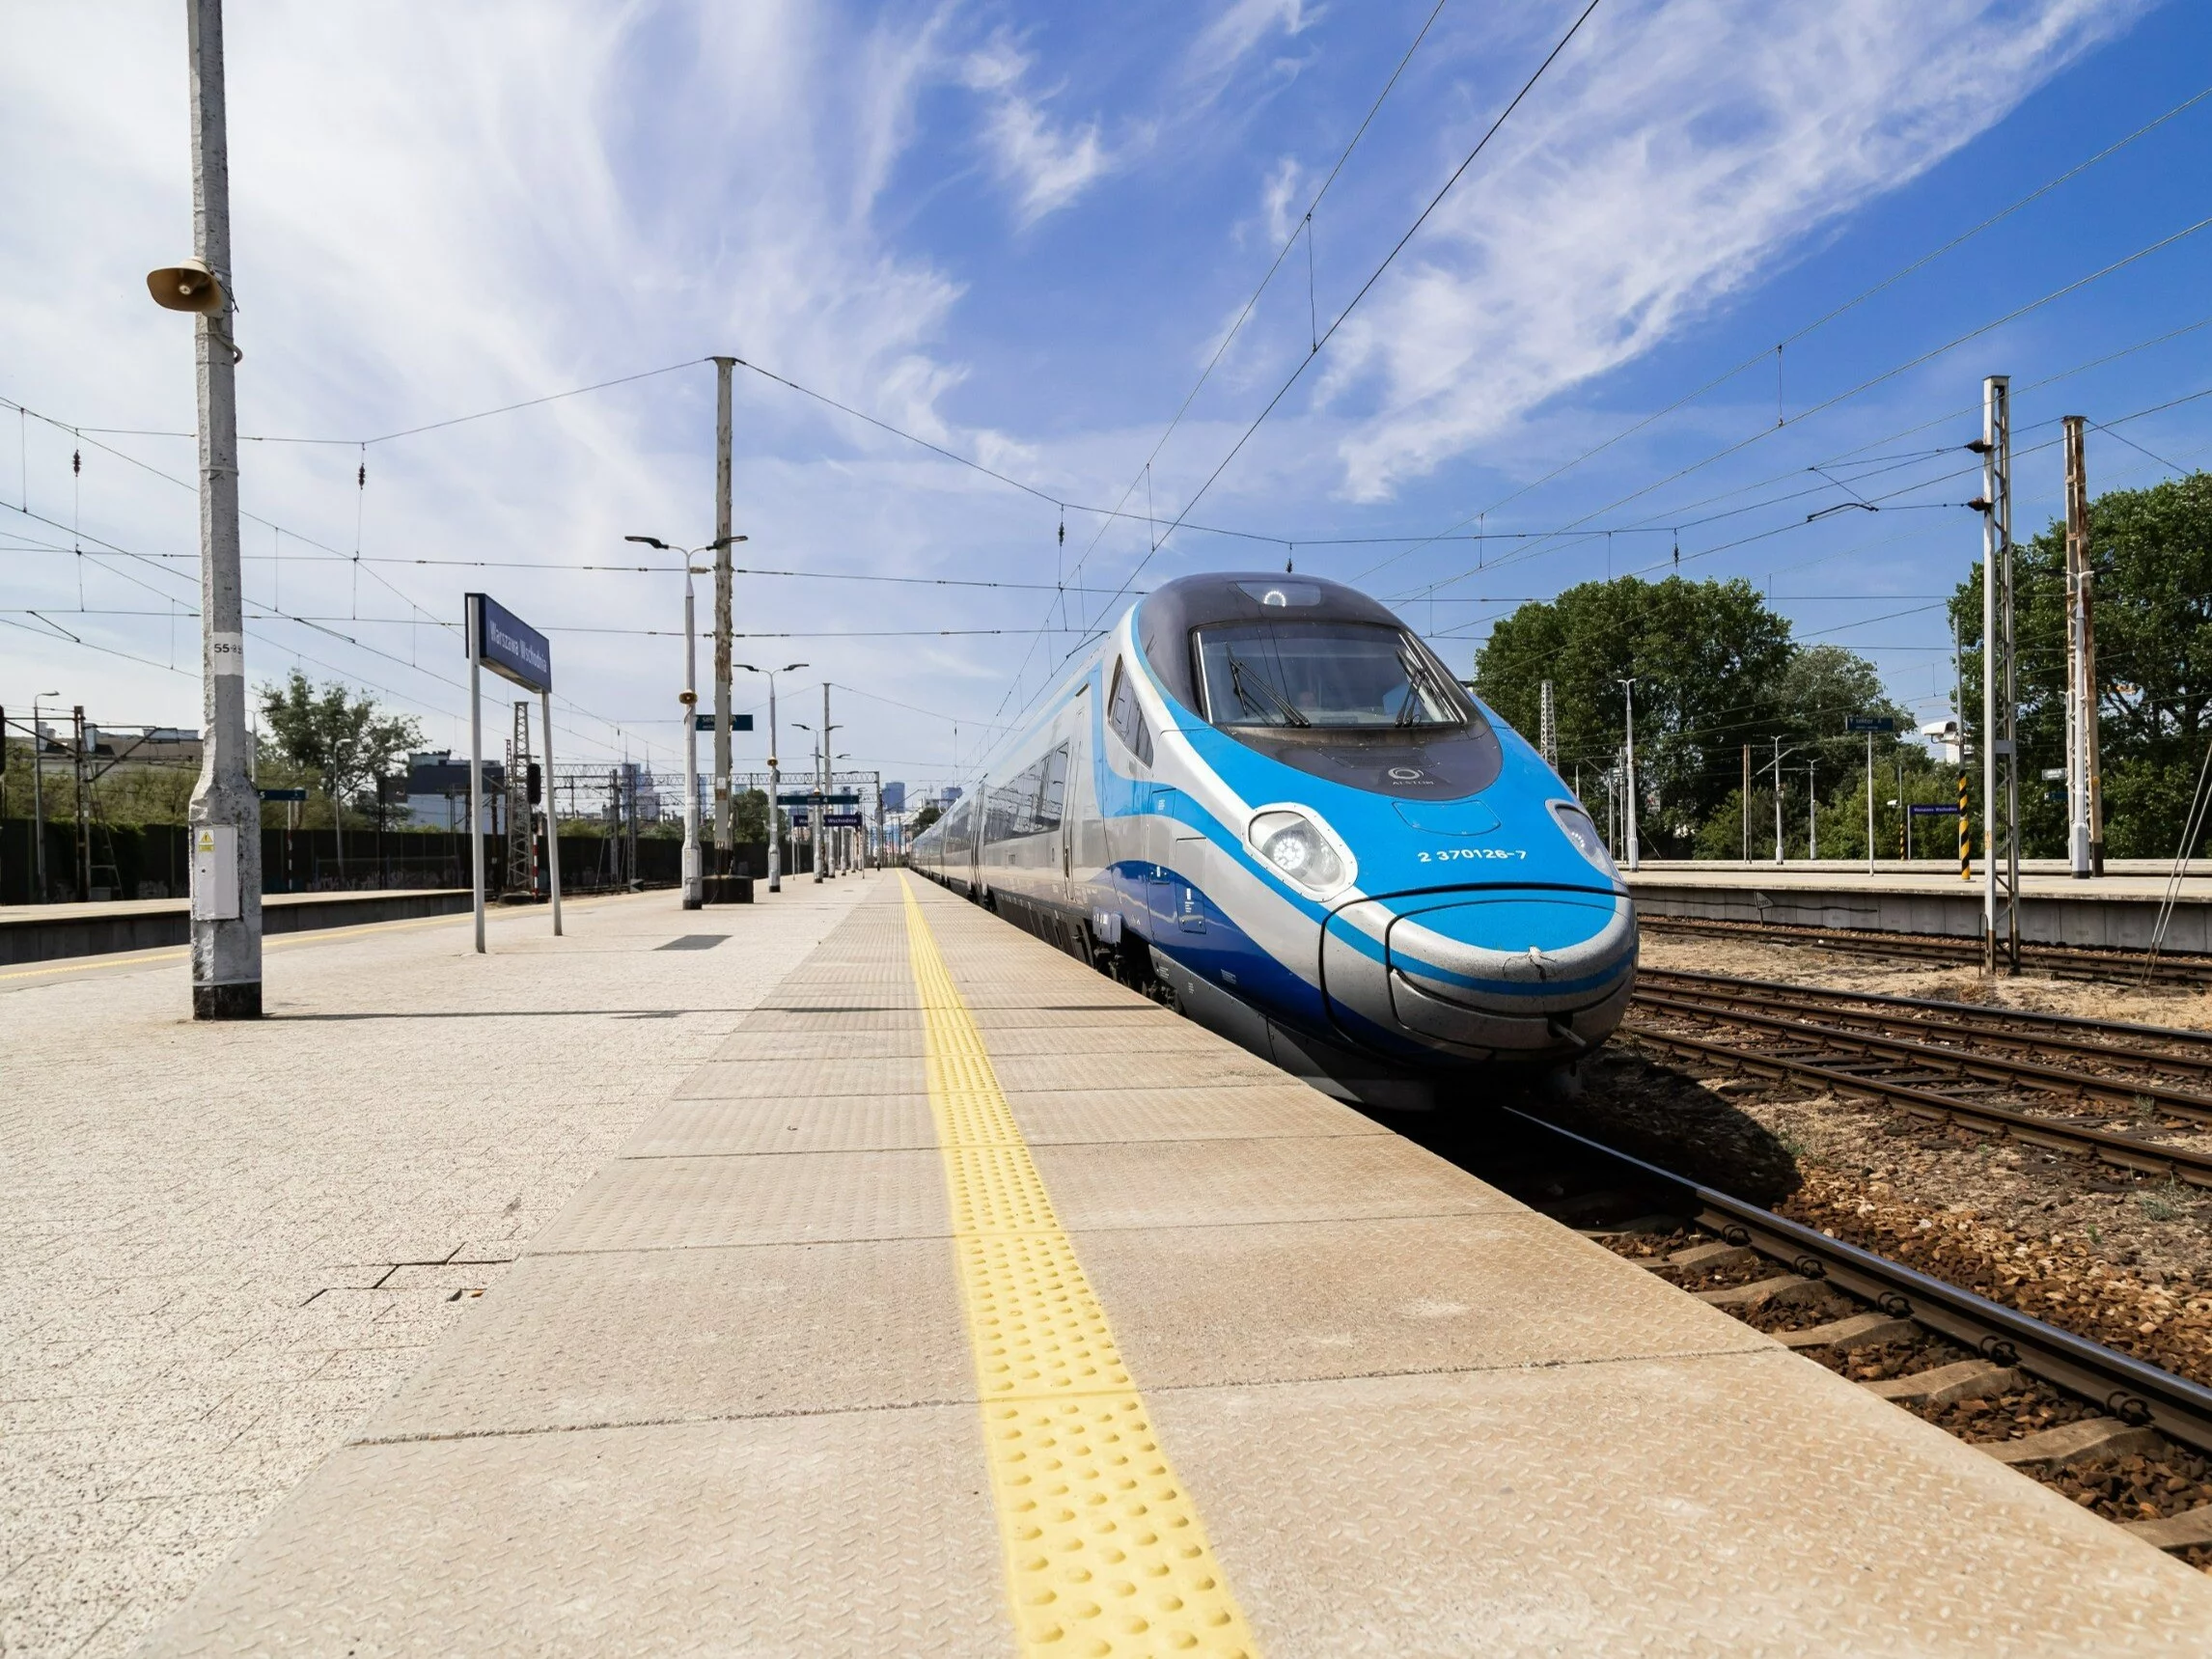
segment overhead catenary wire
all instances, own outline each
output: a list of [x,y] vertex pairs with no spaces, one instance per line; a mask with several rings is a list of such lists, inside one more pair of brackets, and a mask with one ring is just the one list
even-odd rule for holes
[[[1552,471],[1517,488],[1453,526],[1454,530],[1485,514],[1495,512],[1533,490],[1554,481],[1700,399],[1790,346],[1798,343],[1992,228],[2212,97],[2212,88],[2206,88],[2060,174],[1966,231],[1923,254],[1786,335],[1774,347],[1761,349],[1670,403],[1633,423]],[[1417,546],[1358,573],[1352,580],[1362,580],[1393,563],[1420,550]]]

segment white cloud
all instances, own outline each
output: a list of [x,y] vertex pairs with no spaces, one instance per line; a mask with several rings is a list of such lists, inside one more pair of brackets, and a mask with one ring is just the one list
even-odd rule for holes
[[2085,49],[2134,21],[2150,0],[1856,0],[1845,6],[1743,8],[1724,0],[1650,0],[1602,13],[1403,257],[1391,281],[1337,338],[1326,392],[1372,388],[1380,410],[1341,446],[1348,491],[1369,500],[1502,432],[1548,398],[1627,362],[1768,274],[1819,229],[1922,172],[1990,126]]
[[1295,221],[1291,213],[1292,196],[1303,177],[1303,171],[1294,157],[1285,155],[1263,182],[1261,206],[1266,220],[1268,238],[1271,246],[1280,247],[1289,235]]
[[1291,40],[1321,20],[1322,9],[1306,5],[1305,0],[1231,0],[1194,40],[1184,66],[1187,79],[1219,86],[1253,50],[1277,34]]
[[1014,190],[1017,224],[1025,228],[1070,203],[1117,165],[1117,158],[1102,142],[1097,121],[1075,128],[1055,124],[1044,107],[1054,94],[1032,95],[1023,89],[1034,61],[1003,35],[964,59],[962,77],[988,103],[982,132],[998,178]]

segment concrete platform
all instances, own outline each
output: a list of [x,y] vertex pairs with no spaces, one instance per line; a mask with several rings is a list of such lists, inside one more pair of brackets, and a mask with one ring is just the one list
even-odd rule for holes
[[1316,1093],[1282,1079],[1028,936],[927,885],[880,883],[524,1249],[397,1395],[320,1466],[149,1644],[151,1653],[1373,1654],[1778,1652],[2170,1654],[2212,1646],[2212,1581]]
[[[186,945],[191,941],[189,899],[0,906],[0,965]],[[268,935],[454,914],[472,908],[467,889],[402,889],[266,895],[263,899],[263,930]]]
[[[1641,915],[1921,933],[1977,940],[1982,936],[1982,871],[1977,861],[1971,883],[1959,879],[1955,862],[1879,863],[1870,876],[1864,862],[1757,863],[1645,860],[1640,871],[1626,877]],[[2152,861],[2113,861],[2104,878],[2074,879],[2056,861],[2023,861],[2021,883],[2021,936],[2024,942],[2137,951],[2149,948],[2171,868]],[[2212,954],[2212,872],[2198,860],[2181,882],[2162,948],[2174,953]]]

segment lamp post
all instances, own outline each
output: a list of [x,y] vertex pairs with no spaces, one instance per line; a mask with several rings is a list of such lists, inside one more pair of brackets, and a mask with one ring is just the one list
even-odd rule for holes
[[747,672],[764,675],[769,680],[770,741],[767,761],[769,780],[767,821],[768,846],[768,891],[778,893],[781,889],[781,843],[779,817],[780,772],[779,768],[776,687],[776,675],[811,666],[803,661],[767,671],[745,663],[733,665]]
[[1640,869],[1640,846],[1637,823],[1635,768],[1633,741],[1633,688],[1635,677],[1618,679],[1624,689],[1625,707],[1626,767],[1625,791],[1625,838],[1628,868],[1632,872]]
[[704,903],[698,779],[695,603],[693,576],[708,572],[691,565],[689,560],[699,552],[721,552],[733,543],[749,539],[743,536],[724,536],[694,549],[680,549],[653,536],[628,535],[625,540],[682,555],[684,562],[685,688],[678,694],[685,720],[684,832],[681,855],[681,904],[684,909],[699,909]]

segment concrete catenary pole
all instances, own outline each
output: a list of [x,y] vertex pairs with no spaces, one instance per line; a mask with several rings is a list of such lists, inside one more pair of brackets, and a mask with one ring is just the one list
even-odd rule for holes
[[205,738],[202,768],[188,806],[194,878],[191,958],[193,1011],[195,1019],[257,1018],[262,1012],[262,881],[259,801],[248,771],[238,508],[234,328],[221,0],[188,0],[188,52],[192,89],[194,253],[222,290],[219,308],[198,315],[195,331],[199,451]]
[[830,771],[830,685],[825,680],[822,684],[822,720],[816,755],[816,799],[810,815],[814,853],[814,879],[817,884],[823,882],[828,840],[825,823]]
[[2069,863],[2072,876],[2083,879],[2103,874],[2098,682],[2093,629],[2093,571],[2090,559],[2088,496],[2086,478],[2085,417],[2064,417],[2067,599],[2068,603],[2068,745]]
[[484,800],[481,696],[482,596],[470,594],[464,600],[466,645],[469,669],[470,733],[469,807],[472,886],[473,942],[475,954],[485,953],[485,898]]
[[2009,974],[2018,973],[2018,778],[2015,721],[2017,699],[2013,644],[2013,598],[2011,584],[2008,376],[1995,375],[1984,381],[1984,432],[1979,447],[1984,466],[1983,662],[1983,803],[1985,846],[1983,967],[1986,974],[1995,975],[2002,948]]
[[[684,722],[684,763],[685,769],[683,840],[680,857],[681,909],[701,909],[704,899],[700,840],[700,818],[697,726],[695,597],[691,555],[685,551],[684,620],[685,654],[685,684],[679,699]],[[717,777],[717,814],[724,804],[726,772]],[[717,728],[719,744],[721,718],[718,713]],[[727,713],[726,700],[722,711]]]
[[728,876],[733,854],[733,827],[732,812],[733,624],[732,380],[735,358],[720,356],[713,359],[717,371],[715,624],[714,663],[715,719],[713,752],[714,775],[713,783],[715,872]]
[[1625,729],[1625,837],[1628,869],[1632,871],[1640,870],[1640,847],[1637,813],[1633,721],[1633,677],[1620,680],[1624,688]]

